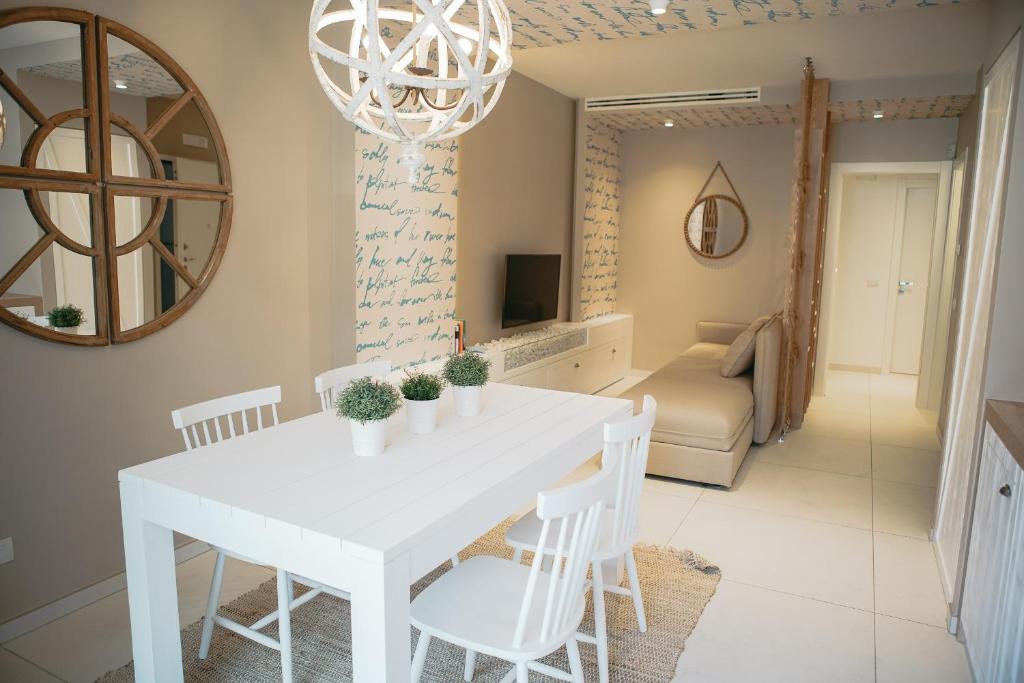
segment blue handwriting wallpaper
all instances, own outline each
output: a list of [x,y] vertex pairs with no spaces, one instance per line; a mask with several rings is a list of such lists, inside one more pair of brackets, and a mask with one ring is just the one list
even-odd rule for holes
[[356,285],[356,362],[387,358],[399,367],[437,359],[447,354],[451,343],[455,304],[455,280],[457,181],[457,141],[427,144],[426,160],[416,184],[408,182],[408,170],[398,165],[400,145],[393,145],[359,130],[356,137],[355,159],[356,209],[355,229]]
[[583,256],[580,289],[580,315],[584,321],[615,312],[619,253],[620,198],[620,131],[600,123],[589,121],[586,125],[584,171]]

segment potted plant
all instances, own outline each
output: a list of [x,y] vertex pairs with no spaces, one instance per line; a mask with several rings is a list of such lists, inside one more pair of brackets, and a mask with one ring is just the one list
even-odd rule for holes
[[470,352],[464,352],[450,357],[444,367],[443,376],[446,381],[453,386],[454,392],[456,414],[461,416],[470,417],[478,415],[480,410],[482,387],[488,381],[490,361],[481,354]]
[[401,404],[401,398],[396,388],[389,383],[368,377],[364,377],[352,381],[339,395],[336,401],[336,411],[338,416],[348,418],[350,422],[355,456],[376,456],[382,454],[385,446],[386,420],[398,410]]
[[69,334],[77,334],[78,328],[84,320],[84,311],[80,308],[72,304],[68,304],[55,307],[48,312],[47,316],[49,324],[57,331]]
[[405,400],[408,431],[413,434],[428,434],[436,428],[438,404],[443,385],[442,379],[432,374],[406,371],[406,376],[401,383],[399,388]]

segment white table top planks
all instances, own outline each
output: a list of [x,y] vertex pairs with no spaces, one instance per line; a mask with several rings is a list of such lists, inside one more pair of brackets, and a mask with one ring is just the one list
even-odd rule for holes
[[[602,444],[602,424],[632,415],[631,401],[501,384],[485,386],[482,415],[471,418],[455,417],[449,391],[442,398],[437,431],[419,436],[407,434],[403,411],[389,421],[387,450],[381,457],[365,458],[353,456],[348,423],[330,414],[318,413],[211,446],[166,457],[120,471],[119,480],[140,482],[158,506],[175,509],[162,518],[174,519],[217,514],[234,520],[249,519],[254,530],[263,529],[289,539],[320,543],[353,554],[377,556],[384,561],[402,552],[413,552],[443,526],[464,523],[481,533],[499,521],[491,513],[516,509],[530,500],[495,500],[509,491],[521,497],[534,480],[548,486],[580,464],[581,445],[598,452]],[[431,566],[435,559],[430,553],[413,565]],[[182,523],[185,534],[199,528]],[[560,459],[561,452],[574,454]],[[516,480],[520,486],[505,486]]]

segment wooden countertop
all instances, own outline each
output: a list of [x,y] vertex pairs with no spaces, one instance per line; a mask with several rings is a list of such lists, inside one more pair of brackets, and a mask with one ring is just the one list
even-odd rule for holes
[[996,400],[986,400],[985,418],[1017,462],[1020,467],[1024,468],[1024,403]]

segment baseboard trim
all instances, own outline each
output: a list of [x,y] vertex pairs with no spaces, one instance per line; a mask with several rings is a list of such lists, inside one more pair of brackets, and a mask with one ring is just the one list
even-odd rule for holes
[[[126,588],[126,574],[122,572],[117,574],[4,623],[0,625],[0,645],[6,643],[91,604],[116,593]],[[175,563],[180,564],[209,550],[209,545],[201,541],[192,541],[175,549]]]
[[838,363],[829,363],[828,369],[832,370],[863,373],[868,374],[882,374],[882,369],[879,367],[854,365]]

